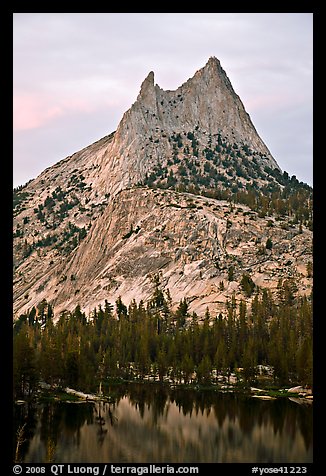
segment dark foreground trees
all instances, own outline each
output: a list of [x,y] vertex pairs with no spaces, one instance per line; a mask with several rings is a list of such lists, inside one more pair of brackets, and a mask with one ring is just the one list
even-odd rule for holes
[[214,317],[207,310],[202,319],[194,313],[190,315],[187,300],[183,299],[175,311],[171,310],[170,296],[159,290],[159,282],[156,282],[153,298],[146,307],[142,301],[138,304],[134,301],[127,307],[121,298],[117,300],[115,309],[106,301],[103,309],[100,305],[87,317],[78,305],[73,312],[64,311],[54,325],[52,311],[49,318],[44,319],[43,306],[35,312],[35,307],[31,311],[34,316],[22,315],[14,325],[14,393],[16,399],[33,392],[39,379],[61,386],[71,386],[88,391],[95,391],[100,381],[107,378],[142,379],[150,373],[162,382],[167,375],[176,382],[209,384],[220,375],[230,376],[232,372],[240,372],[246,382],[255,382],[259,365],[272,367],[274,381],[280,385],[296,383],[303,385],[312,385],[312,303],[310,298],[285,299],[288,283],[280,283],[279,298],[276,302],[268,290],[256,290],[250,301],[236,304],[235,298],[228,302],[224,313]]

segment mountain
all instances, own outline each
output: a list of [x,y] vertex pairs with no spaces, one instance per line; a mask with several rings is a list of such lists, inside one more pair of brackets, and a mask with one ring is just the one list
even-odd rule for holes
[[56,313],[74,309],[79,303],[87,312],[107,300],[113,303],[120,295],[127,304],[133,299],[147,301],[153,292],[153,281],[159,276],[161,289],[169,291],[173,304],[186,296],[192,310],[202,314],[207,307],[214,312],[225,310],[225,301],[234,295],[240,300],[246,293],[242,280],[244,275],[256,285],[277,291],[279,280],[291,280],[299,294],[310,293],[312,285],[311,269],[312,255],[312,188],[282,171],[254,127],[248,114],[217,59],[211,57],[205,66],[175,91],[164,91],[154,83],[154,73],[150,72],[142,84],[137,100],[124,115],[116,131],[48,168],[35,179],[14,191],[14,313],[17,317],[45,299],[52,304]]

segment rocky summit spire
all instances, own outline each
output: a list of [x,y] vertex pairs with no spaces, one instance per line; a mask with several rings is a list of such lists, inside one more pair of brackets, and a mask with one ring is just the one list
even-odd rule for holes
[[208,60],[204,68],[219,69],[217,68],[221,67],[220,62],[215,56],[211,56]]
[[146,100],[146,99],[149,95],[153,94],[154,88],[154,72],[150,71],[146,78],[144,80],[141,85],[140,92],[137,98],[137,100]]
[[[234,90],[228,77],[217,58],[212,55],[205,65],[175,91],[165,90],[154,84],[154,72],[150,72],[143,82],[137,100],[123,118],[117,130],[117,138],[121,147],[119,147],[119,155],[132,144],[133,156],[137,156],[140,150],[146,150],[146,138],[153,137],[158,128],[164,135],[173,133],[186,134],[197,128],[199,134],[220,134],[227,140],[237,144],[245,144],[266,158],[264,165],[268,165],[273,169],[279,167],[266,146],[258,134],[241,100]],[[160,154],[161,145],[157,145],[155,155]],[[156,136],[156,144],[162,144],[160,138]]]
[[228,89],[234,94],[235,94],[235,92],[229,79],[225,71],[222,67],[220,62],[215,56],[211,56],[205,66],[200,70],[198,70],[203,72],[209,77],[213,80],[217,80],[219,79],[224,82]]

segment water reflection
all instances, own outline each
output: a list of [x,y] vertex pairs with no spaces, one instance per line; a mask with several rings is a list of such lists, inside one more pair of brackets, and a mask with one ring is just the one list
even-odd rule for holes
[[[15,408],[15,430],[24,426],[24,442],[19,445],[18,460],[26,462],[137,462],[141,463],[158,462],[260,462],[303,463],[312,461],[312,407],[301,405],[282,399],[271,401],[263,401],[236,394],[218,394],[211,391],[201,392],[169,389],[151,385],[133,385],[111,388],[112,403],[49,403],[34,407],[20,406]],[[13,444],[15,453],[17,448],[17,436]]]

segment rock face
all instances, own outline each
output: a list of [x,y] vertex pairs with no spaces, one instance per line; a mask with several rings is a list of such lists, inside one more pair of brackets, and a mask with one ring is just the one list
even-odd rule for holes
[[[310,258],[311,232],[299,233],[299,229],[283,230],[277,225],[267,227],[268,220],[259,218],[257,214],[240,205],[233,209],[228,202],[176,192],[140,188],[121,191],[111,200],[101,216],[96,219],[87,236],[66,260],[61,259],[49,266],[44,267],[44,258],[37,260],[31,256],[20,268],[22,275],[21,280],[16,283],[16,306],[23,310],[26,305],[24,295],[29,291],[28,306],[35,305],[45,298],[52,303],[57,311],[74,308],[77,302],[86,304],[85,308],[88,312],[106,299],[114,303],[120,294],[128,304],[133,298],[138,302],[149,298],[153,291],[153,276],[159,272],[163,287],[170,290],[172,301],[176,303],[188,295],[192,310],[203,314],[207,306],[216,312],[224,310],[226,301],[235,290],[239,298],[243,296],[239,283],[243,273],[248,272],[257,284],[275,290],[279,278],[295,278],[301,280],[301,290],[308,292],[312,281],[305,276],[305,268]],[[33,273],[36,268],[40,273],[32,287],[27,275]],[[264,245],[270,236],[273,240],[273,252],[266,250]],[[228,277],[231,266],[235,269],[234,279],[230,282]],[[294,261],[289,265],[284,265],[290,257]]]
[[[132,300],[148,299],[153,289],[153,276],[159,273],[163,289],[168,288],[174,303],[187,296],[192,310],[203,313],[207,306],[215,312],[222,310],[226,299],[235,291],[240,299],[242,291],[239,282],[243,273],[250,273],[256,284],[276,289],[279,278],[296,278],[300,283],[300,292],[309,292],[312,280],[306,270],[311,258],[311,232],[303,225],[291,225],[273,217],[264,218],[247,207],[208,197],[206,191],[242,191],[252,187],[259,190],[269,187],[282,187],[280,168],[259,136],[218,60],[211,57],[206,65],[175,91],[164,91],[154,83],[154,73],[150,72],[142,84],[137,100],[124,115],[116,131],[46,170],[38,177],[16,192],[14,196],[14,310],[16,317],[45,299],[53,305],[56,312],[75,308],[78,303],[88,311],[108,299],[113,303],[120,294],[127,304]],[[265,243],[269,237],[273,242],[273,249],[266,249]],[[235,270],[233,281],[228,279],[230,266]]]

